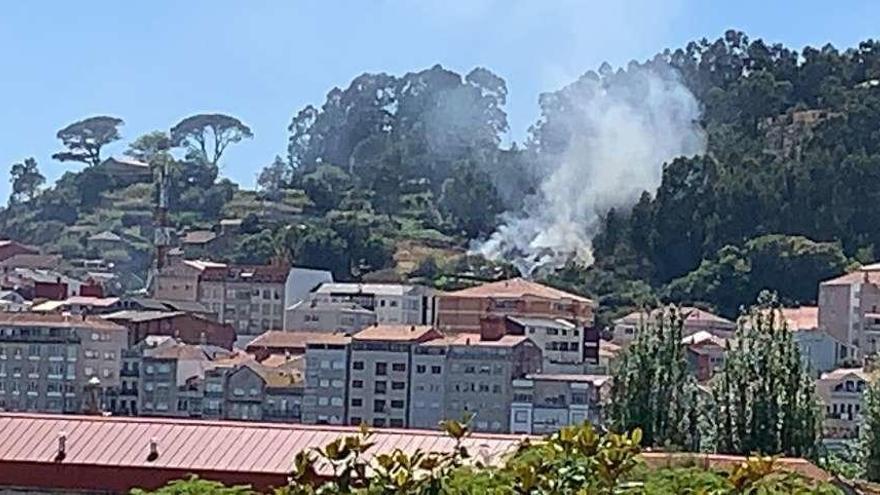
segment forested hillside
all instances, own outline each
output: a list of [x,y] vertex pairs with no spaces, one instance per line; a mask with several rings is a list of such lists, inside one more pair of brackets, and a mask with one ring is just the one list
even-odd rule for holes
[[[800,52],[731,31],[716,41],[701,40],[620,69],[603,66],[558,91],[539,96],[540,115],[524,143],[505,145],[507,82],[484,67],[462,75],[439,66],[401,75],[363,74],[292,117],[288,147],[259,174],[257,191],[247,191],[218,176],[225,148],[252,136],[252,130],[233,116],[198,114],[164,130],[132,139],[127,154],[159,171],[163,163],[171,167],[171,220],[179,232],[213,228],[224,218],[243,219],[242,234],[217,257],[255,264],[280,256],[302,265],[329,268],[341,279],[414,279],[444,287],[460,286],[475,278],[494,278],[526,268],[530,275],[599,299],[602,321],[628,308],[661,300],[707,304],[730,316],[767,287],[791,304],[815,301],[817,281],[841,273],[852,263],[873,261],[880,236],[880,43],[868,40],[853,48],[807,48]],[[44,189],[37,163],[31,160],[12,166],[13,195],[0,216],[0,234],[73,257],[105,257],[134,276],[128,286],[135,287],[149,264],[156,181],[130,181],[103,170],[101,147],[120,138],[121,119],[103,116],[77,122],[59,131],[60,150],[55,159],[79,161],[84,168],[66,173],[55,185]],[[615,148],[590,112],[609,98],[634,110],[655,94],[674,96],[659,102],[684,134],[666,135],[663,126],[648,126],[645,154],[633,155],[626,142]],[[127,240],[122,252],[98,252],[86,239],[108,229]],[[531,237],[488,251],[484,242],[501,232],[509,239],[521,232],[511,226],[531,218]],[[558,196],[548,180],[567,162],[567,186]],[[564,235],[548,243],[540,228],[549,222]],[[642,118],[639,112],[624,114],[618,125]],[[622,182],[634,190],[604,196]],[[604,189],[591,184],[607,179],[606,171],[616,174]],[[678,107],[694,100],[694,117]],[[660,155],[667,163],[634,164]],[[259,169],[262,164],[224,164]],[[603,154],[590,148],[601,142]]]

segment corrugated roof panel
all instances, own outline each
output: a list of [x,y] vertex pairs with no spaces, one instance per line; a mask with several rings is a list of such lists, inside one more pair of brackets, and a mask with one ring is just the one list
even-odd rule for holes
[[[302,450],[322,447],[336,438],[358,434],[354,427],[312,426],[289,424],[226,422],[140,418],[115,418],[80,416],[60,416],[21,414],[0,414],[0,462],[25,461],[44,463],[55,462],[59,432],[67,434],[65,463],[125,467],[147,467],[238,472],[287,473],[296,454]],[[410,453],[418,449],[425,451],[448,450],[454,443],[438,431],[406,430],[376,430],[372,438],[376,445],[367,454],[367,460],[376,454],[390,452],[397,448]],[[485,449],[494,455],[514,449],[522,437],[510,435],[476,435],[464,442],[476,453],[478,445],[486,444]],[[151,440],[155,440],[159,455],[153,462],[148,461]]]

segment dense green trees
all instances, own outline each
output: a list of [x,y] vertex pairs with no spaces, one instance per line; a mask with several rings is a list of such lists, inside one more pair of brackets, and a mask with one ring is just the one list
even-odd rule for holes
[[756,452],[794,456],[809,456],[815,454],[820,430],[821,414],[811,375],[804,367],[799,351],[783,318],[777,313],[779,305],[767,294],[739,321],[737,330],[721,371],[712,383],[713,413],[713,437],[716,450],[722,453],[747,454]]
[[697,385],[688,368],[681,343],[684,317],[675,306],[659,311],[655,318],[646,321],[639,328],[635,339],[623,354],[614,376],[609,404],[609,420],[619,432],[639,428],[643,433],[644,443],[649,446],[656,446],[694,451],[698,449],[700,440],[699,427],[700,407]]
[[40,188],[45,182],[45,178],[40,172],[36,160],[32,157],[24,160],[24,162],[16,163],[11,166],[10,172],[11,192],[9,200],[10,205],[26,202],[35,199]]
[[861,432],[861,452],[863,459],[863,471],[870,481],[880,482],[880,382],[875,380],[868,388],[865,394],[862,416],[865,420]]

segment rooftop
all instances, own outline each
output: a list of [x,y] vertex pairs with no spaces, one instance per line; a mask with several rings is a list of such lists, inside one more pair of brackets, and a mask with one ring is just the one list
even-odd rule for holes
[[[687,324],[715,324],[728,327],[732,329],[735,327],[735,323],[727,319],[702,309],[689,306],[683,306],[678,309],[684,317]],[[645,310],[631,312],[625,316],[614,321],[615,324],[639,324],[649,315]],[[665,308],[655,308],[650,311],[650,318],[657,318]]]
[[223,265],[219,267],[215,266],[216,269],[203,271],[202,279],[210,281],[245,282],[276,283],[285,283],[289,272],[289,266],[276,264],[271,264],[267,265]]
[[402,296],[407,294],[413,290],[417,286],[401,284],[365,283],[353,283],[325,282],[314,291],[320,294],[347,294],[352,295],[363,294],[389,296]]
[[304,310],[309,309],[317,311],[326,310],[335,310],[353,312],[369,315],[374,315],[375,313],[353,302],[338,302],[311,300],[302,300],[288,307],[287,310]]
[[572,329],[576,327],[574,323],[561,319],[524,317],[514,316],[507,316],[508,319],[523,326],[545,327],[563,329]]
[[[296,454],[305,450],[321,447],[338,438],[357,434],[357,427],[311,426],[296,424],[166,419],[137,417],[113,417],[0,413],[0,463],[3,475],[16,476],[17,486],[35,486],[28,483],[40,482],[44,488],[72,488],[124,492],[135,486],[153,488],[191,473],[205,475],[209,473],[222,473],[230,484],[257,484],[257,489],[285,483]],[[416,430],[376,429],[372,439],[373,447],[365,454],[365,460],[399,449],[409,454],[417,450],[447,452],[455,448],[455,441],[439,431]],[[490,463],[500,463],[505,455],[517,448],[525,436],[474,433],[463,440],[463,447]],[[65,456],[57,461],[58,437],[63,434],[65,438]],[[333,472],[327,464],[318,464],[319,473],[328,476]],[[64,476],[64,469],[75,466],[78,477]],[[151,440],[156,454],[151,458]],[[99,476],[110,471],[116,476]]]
[[821,282],[821,285],[847,285],[860,282],[865,283],[880,284],[880,263],[876,263],[872,264],[866,265],[854,271],[842,275],[832,279]]
[[128,321],[133,323],[137,323],[170,318],[185,314],[187,314],[181,311],[160,311],[148,310],[144,311],[140,310],[122,310],[107,314],[101,316],[108,320]]
[[55,313],[0,312],[0,325],[9,326],[33,326],[63,328],[77,328],[92,329],[115,330],[125,330],[125,327],[116,324],[98,317],[91,317],[83,315],[70,315]]
[[212,231],[208,230],[199,230],[187,232],[182,240],[182,243],[187,244],[203,244],[211,241],[217,238],[217,234]]
[[309,343],[340,344],[340,345],[349,343],[351,338],[343,334],[337,333],[302,331],[290,331],[272,330],[259,335],[248,343],[246,349],[249,350],[263,348],[275,348],[304,349]]
[[866,381],[870,381],[872,378],[872,374],[863,368],[839,368],[822,374],[820,380],[837,380],[845,378],[852,375],[860,378]]
[[412,342],[420,342],[441,336],[441,334],[436,329],[430,326],[416,325],[404,325],[376,324],[365,328],[351,336],[355,340],[376,340],[389,341]]
[[521,278],[512,279],[489,283],[461,290],[448,293],[449,295],[459,297],[521,298],[527,296],[549,299],[561,299],[593,304],[590,299]]
[[123,242],[124,240],[122,237],[115,233],[110,231],[103,231],[88,237],[87,241],[95,241],[118,242]]
[[449,345],[462,346],[497,347],[514,347],[530,339],[526,336],[522,335],[511,335],[507,334],[496,340],[489,340],[481,339],[481,335],[477,333],[473,334],[462,333],[451,337],[447,342]]
[[603,385],[612,378],[610,375],[598,374],[545,374],[544,373],[527,375],[526,379],[540,381],[550,381],[567,382],[590,383],[599,386]]
[[49,255],[26,253],[19,253],[0,261],[0,267],[25,268],[36,268],[49,269],[58,267],[61,263],[62,257],[58,255]]
[[687,345],[691,345],[712,344],[721,347],[726,347],[727,340],[712,333],[704,330],[701,330],[682,339],[682,344]]

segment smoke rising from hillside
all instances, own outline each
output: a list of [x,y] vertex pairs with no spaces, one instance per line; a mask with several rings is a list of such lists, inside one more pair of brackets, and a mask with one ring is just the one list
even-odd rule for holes
[[526,207],[520,211],[504,213],[502,224],[488,240],[476,246],[475,250],[491,259],[513,262],[526,276],[541,268],[558,266],[573,257],[586,264],[592,263],[591,240],[597,230],[600,218],[610,207],[631,206],[645,190],[653,192],[660,183],[663,163],[679,156],[690,156],[704,152],[705,136],[698,123],[699,103],[671,68],[654,64],[650,67],[633,65],[626,71],[599,77],[590,73],[559,92],[542,96],[542,106],[553,108],[551,112],[545,111],[536,136],[541,147],[539,169],[540,183],[537,193],[526,200]]

